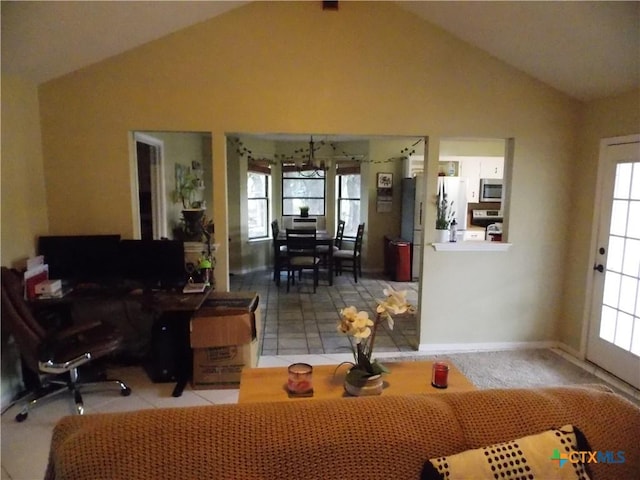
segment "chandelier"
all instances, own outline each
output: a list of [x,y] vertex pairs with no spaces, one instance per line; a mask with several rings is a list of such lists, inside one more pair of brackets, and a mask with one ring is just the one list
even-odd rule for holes
[[322,141],[317,147],[311,135],[308,149],[301,149],[294,151],[294,156],[284,157],[282,159],[283,170],[296,171],[301,176],[309,178],[314,177],[324,177],[325,172],[330,168],[330,159],[317,159],[315,153],[325,144]]

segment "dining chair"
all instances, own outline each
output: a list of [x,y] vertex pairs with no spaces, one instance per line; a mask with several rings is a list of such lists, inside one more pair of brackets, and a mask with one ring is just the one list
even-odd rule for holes
[[279,245],[277,240],[280,232],[278,220],[273,220],[271,223],[272,236],[273,242],[273,279],[278,287],[280,284],[280,278],[281,272],[287,270],[287,249],[286,245]]
[[287,263],[287,292],[289,292],[291,283],[295,285],[295,273],[299,271],[299,278],[301,279],[303,270],[313,270],[313,291],[315,294],[318,286],[320,258],[317,251],[316,230],[304,228],[304,229],[286,229]]
[[342,274],[344,268],[351,269],[354,275],[354,280],[357,284],[358,276],[362,277],[361,262],[361,255],[363,239],[365,227],[365,223],[361,223],[358,227],[354,246],[353,250],[341,248],[333,252],[334,268],[337,276]]
[[[335,238],[332,248],[334,254],[337,251],[341,248],[344,231],[346,223],[344,220],[339,220]],[[318,245],[317,250],[321,258],[321,266],[327,266],[329,261],[329,245]]]
[[292,228],[297,229],[310,229],[317,230],[317,219],[314,217],[294,217],[292,221]]

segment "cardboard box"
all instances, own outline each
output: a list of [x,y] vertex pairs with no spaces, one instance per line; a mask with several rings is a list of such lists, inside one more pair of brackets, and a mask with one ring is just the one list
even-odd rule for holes
[[229,388],[238,388],[243,366],[256,367],[260,351],[261,313],[258,307],[259,297],[255,292],[212,292],[208,298],[191,320],[190,342],[193,349],[193,374],[192,385],[194,389]]
[[194,363],[192,384],[192,388],[197,390],[206,389],[235,389],[239,388],[242,370],[245,366],[250,367],[256,367],[259,354],[259,341],[257,337],[248,344],[194,349],[193,354]]

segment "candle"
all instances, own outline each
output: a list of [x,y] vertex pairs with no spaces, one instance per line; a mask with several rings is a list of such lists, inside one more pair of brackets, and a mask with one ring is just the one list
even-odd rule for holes
[[288,366],[288,378],[287,387],[288,391],[291,396],[309,396],[313,394],[312,374],[313,368],[311,365],[304,363],[296,363]]
[[434,362],[432,369],[432,386],[439,388],[447,388],[448,384],[448,377],[449,367],[447,363],[441,362]]

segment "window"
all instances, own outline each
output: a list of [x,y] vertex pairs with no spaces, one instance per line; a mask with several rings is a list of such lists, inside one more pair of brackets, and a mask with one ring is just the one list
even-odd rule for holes
[[294,216],[300,214],[299,208],[302,206],[309,206],[309,215],[316,216],[321,216],[325,215],[325,171],[320,169],[318,170],[303,170],[299,171],[292,167],[283,166],[282,189],[282,214],[285,216]]
[[247,178],[248,216],[248,239],[268,238],[269,234],[270,188],[271,175],[265,173],[252,171],[248,171]]
[[361,184],[361,177],[359,173],[355,174],[338,175],[337,188],[338,186],[338,218],[345,221],[345,225],[344,236],[349,237],[355,237],[357,232],[357,228],[360,221],[360,206]]

